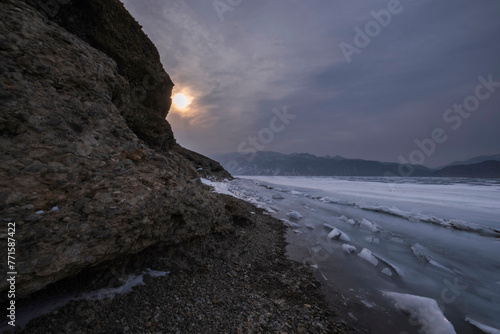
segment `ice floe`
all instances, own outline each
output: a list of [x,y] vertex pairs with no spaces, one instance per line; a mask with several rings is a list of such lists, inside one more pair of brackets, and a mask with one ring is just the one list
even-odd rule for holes
[[431,334],[456,334],[454,327],[445,317],[435,300],[420,296],[384,291],[383,294],[392,300],[397,308],[406,313],[410,314],[410,318],[417,322],[421,327],[420,332]]
[[281,220],[285,226],[292,228],[299,228],[302,226],[296,223],[294,223],[286,219],[281,219]]
[[349,236],[343,232],[336,228],[333,228],[331,232],[328,234],[328,238],[331,239],[335,240],[339,240],[347,242],[350,242],[351,240]]
[[344,252],[348,254],[352,254],[356,253],[357,250],[356,247],[348,244],[343,244],[341,247]]
[[438,268],[451,273],[454,273],[454,271],[446,267],[433,259],[430,254],[430,251],[425,248],[425,247],[418,243],[415,243],[411,248],[412,251],[415,256],[420,259]]
[[466,317],[465,320],[472,325],[479,329],[483,332],[487,334],[500,334],[500,329],[497,329],[484,324],[472,319],[468,317]]
[[372,253],[371,251],[365,248],[361,249],[363,250],[357,255],[366,261],[372,264],[373,266],[377,266],[379,261],[377,259]]
[[361,221],[360,226],[374,233],[380,232],[381,228],[379,225],[364,218]]
[[287,213],[287,216],[290,218],[288,219],[296,220],[300,220],[302,217],[302,215],[296,211],[291,211]]
[[384,268],[381,272],[386,275],[388,276],[392,276],[392,273],[390,269],[388,268]]

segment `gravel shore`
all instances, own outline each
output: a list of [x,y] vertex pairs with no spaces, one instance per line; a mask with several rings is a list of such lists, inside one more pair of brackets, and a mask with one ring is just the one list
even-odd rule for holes
[[32,320],[23,332],[30,333],[352,333],[359,333],[350,327],[330,309],[321,293],[320,284],[313,276],[311,269],[286,257],[285,227],[278,221],[248,203],[226,196],[225,200],[233,208],[234,230],[221,234],[216,234],[181,245],[166,247],[156,247],[106,266],[90,269],[73,279],[59,283],[36,295],[34,299],[62,293],[79,293],[98,289],[107,286],[116,286],[130,273],[139,273],[148,268],[161,271],[170,271],[168,275],[161,277],[144,276],[144,285],[138,285],[131,292],[100,300],[85,300],[73,301],[51,313]]

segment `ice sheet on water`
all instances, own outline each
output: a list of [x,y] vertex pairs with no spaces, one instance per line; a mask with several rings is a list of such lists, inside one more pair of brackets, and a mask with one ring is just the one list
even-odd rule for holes
[[423,214],[416,212],[409,212],[393,207],[369,205],[362,205],[358,204],[357,206],[361,209],[374,212],[385,213],[412,221],[419,221],[429,223],[447,228],[450,228],[462,231],[473,232],[481,235],[488,236],[500,237],[500,231],[493,228],[470,222],[458,219],[445,219],[430,215]]
[[308,194],[301,192],[293,190],[289,192],[291,193],[290,194],[298,196],[307,197],[308,197]]
[[472,319],[468,317],[465,318],[466,321],[482,331],[483,332],[487,334],[500,334],[500,330],[489,326]]
[[421,327],[421,329],[424,333],[433,334],[456,334],[454,327],[445,317],[435,300],[424,297],[400,293],[383,291],[384,296],[385,295],[393,301],[397,308],[406,313],[410,314],[410,318],[418,321]]
[[400,276],[404,276],[404,272],[402,268],[397,265],[396,265],[387,259],[379,255],[375,254],[373,254],[377,259],[384,263],[388,266],[395,272]]
[[369,249],[365,248],[364,247],[360,253],[358,253],[358,256],[370,263],[374,266],[376,266],[378,265],[378,261],[377,259],[372,253]]
[[438,268],[451,273],[454,273],[454,271],[446,267],[438,262],[434,260],[430,254],[430,251],[420,244],[416,242],[411,248],[412,251],[415,256],[420,259]]

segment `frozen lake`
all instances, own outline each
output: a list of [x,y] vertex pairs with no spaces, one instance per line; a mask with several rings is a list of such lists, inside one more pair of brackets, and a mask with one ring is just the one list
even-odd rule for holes
[[[349,315],[366,323],[377,322],[378,328],[388,333],[500,333],[500,206],[500,180],[437,178],[389,178],[379,177],[361,178],[253,176],[237,179],[227,183],[212,183],[217,191],[231,194],[254,203],[290,226],[289,241],[289,254],[295,259],[309,263],[326,285],[342,292],[342,298],[351,304],[361,305]],[[381,314],[392,309],[405,316],[377,320],[369,317],[370,309]]]

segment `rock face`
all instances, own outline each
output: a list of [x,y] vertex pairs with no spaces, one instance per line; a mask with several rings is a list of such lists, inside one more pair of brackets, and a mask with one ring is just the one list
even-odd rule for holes
[[[231,213],[222,199],[202,186],[197,168],[214,172],[219,177],[231,177],[218,163],[179,147],[165,118],[170,106],[170,95],[173,84],[161,65],[156,49],[118,0],[84,1],[62,1],[67,5],[56,5],[58,11],[44,12],[19,0],[1,0],[0,8],[0,214],[4,225],[0,238],[5,246],[7,222],[16,222],[16,298],[26,296],[56,281],[75,274],[84,269],[126,254],[136,253],[154,244],[176,244],[217,231],[229,229],[232,223]],[[0,276],[0,292],[7,288],[6,278]],[[3,260],[1,270],[2,276],[8,271]]]
[[113,102],[118,108],[135,134],[151,146],[163,148],[171,147],[176,143],[168,122],[163,122],[171,105],[171,92],[174,85],[170,78],[163,68],[158,51],[141,29],[141,27],[127,11],[119,0],[90,0],[82,1],[78,0],[50,1],[24,0],[38,10],[40,13],[52,21],[57,23],[71,33],[112,58],[117,64],[116,71],[126,79],[130,86],[127,92],[115,91],[112,96]]

